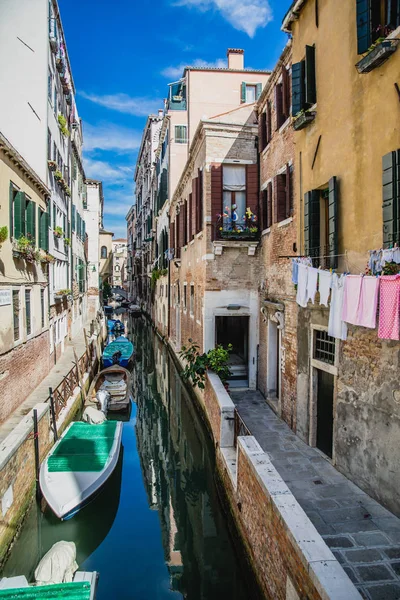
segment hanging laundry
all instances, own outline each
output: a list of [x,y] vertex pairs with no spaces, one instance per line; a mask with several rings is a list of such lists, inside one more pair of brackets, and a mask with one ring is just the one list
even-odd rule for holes
[[393,249],[393,262],[397,263],[395,264],[400,264],[400,247],[397,247]]
[[316,292],[317,290],[318,276],[318,269],[313,267],[309,267],[308,271],[307,288],[307,301],[311,300],[313,304],[314,304]]
[[396,275],[386,276],[380,276],[380,307],[378,337],[384,339],[399,340],[400,331],[400,274]]
[[296,300],[298,304],[304,308],[307,307],[307,289],[308,269],[309,269],[306,265],[299,263],[298,268],[298,283]]
[[358,320],[357,325],[374,329],[376,326],[376,319],[378,298],[379,286],[379,279],[375,276],[364,276],[362,279],[361,291],[358,309]]
[[346,323],[342,321],[342,315],[344,292],[344,284],[346,276],[344,275],[339,276],[334,273],[332,277],[332,289],[330,310],[328,328],[328,334],[333,337],[343,340],[347,340],[347,327]]
[[299,264],[297,259],[292,259],[292,280],[293,284],[297,285],[298,281],[298,264]]
[[358,325],[358,313],[361,291],[362,279],[362,275],[348,275],[345,279],[344,286],[343,308],[342,315],[342,320],[350,324]]
[[324,305],[328,307],[328,299],[330,294],[332,278],[332,273],[329,271],[319,270],[319,283],[320,301],[320,305]]
[[375,250],[371,251],[370,252],[370,257],[368,265],[372,275],[376,275],[382,271],[381,260],[381,251]]
[[383,267],[388,263],[394,262],[393,261],[393,249],[383,249],[381,252],[381,266]]

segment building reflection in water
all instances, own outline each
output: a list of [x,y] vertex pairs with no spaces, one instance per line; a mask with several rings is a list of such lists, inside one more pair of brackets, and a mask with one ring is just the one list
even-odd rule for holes
[[219,504],[213,479],[214,468],[213,453],[211,442],[182,383],[164,344],[155,337],[151,328],[141,320],[135,320],[131,328],[138,351],[134,374],[138,408],[136,428],[138,448],[150,508],[158,511],[161,525],[162,540],[166,563],[169,569],[171,588],[191,600],[229,598],[233,600],[249,598],[244,588],[243,572],[233,551],[225,520]]

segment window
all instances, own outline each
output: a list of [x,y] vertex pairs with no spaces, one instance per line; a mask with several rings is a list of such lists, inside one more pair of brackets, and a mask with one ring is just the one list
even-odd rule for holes
[[400,25],[400,5],[398,0],[357,0],[357,30],[358,54],[362,54],[368,51],[370,47],[378,38],[386,36]]
[[52,227],[54,231],[57,225],[57,210],[56,205],[53,201],[52,208]]
[[293,189],[292,178],[293,168],[287,164],[285,172],[277,175],[275,178],[275,215],[274,222],[280,222],[290,217],[293,213]]
[[286,121],[290,115],[290,88],[289,75],[287,70],[284,65],[282,68],[282,81],[275,86],[275,99],[276,121],[276,129],[279,129]]
[[262,203],[261,220],[261,224],[262,230],[270,228],[272,224],[272,215],[273,193],[273,189],[272,182],[269,182],[266,188],[262,193]]
[[50,130],[48,130],[47,141],[47,156],[48,160],[51,160],[52,158],[52,138]]
[[258,130],[258,136],[259,152],[262,152],[270,142],[272,137],[272,128],[271,105],[271,101],[267,100],[265,111],[261,113],[259,117]]
[[21,236],[26,234],[26,198],[25,193],[19,190],[10,182],[10,220],[12,223],[12,231],[11,233],[17,241]]
[[190,287],[190,315],[193,316],[194,316],[194,284],[191,284]]
[[243,166],[224,166],[223,167],[223,231],[240,230],[244,229],[246,224],[246,168]]
[[57,147],[55,141],[53,143],[53,161],[56,162],[57,162]]
[[383,244],[385,248],[393,246],[394,243],[400,244],[400,149],[386,154],[382,159],[383,179],[383,203],[382,207],[383,213]]
[[172,110],[186,110],[186,86],[184,80],[180,80],[180,81],[169,84],[169,97],[168,108]]
[[25,196],[26,201],[25,202],[25,222],[26,236],[33,241],[36,246],[36,205],[29,197]]
[[26,331],[27,335],[31,335],[31,290],[25,290],[25,307],[26,327]]
[[259,97],[261,93],[262,89],[262,83],[250,84],[245,83],[247,82],[242,82],[241,87],[241,103],[254,103]]
[[315,330],[315,337],[314,358],[329,364],[334,365],[335,361],[335,338],[328,335],[327,331]]
[[51,71],[49,69],[48,76],[48,98],[50,101],[50,102],[52,101],[53,83],[53,76]]
[[187,308],[187,285],[188,284],[184,283],[183,292],[183,308],[186,312]]
[[101,257],[102,259],[106,259],[107,257],[107,250],[106,246],[102,246],[101,249]]
[[187,143],[187,129],[186,125],[175,125],[175,142],[178,143]]
[[292,65],[292,115],[295,116],[302,110],[306,110],[315,104],[317,100],[316,91],[315,55],[315,46],[306,46],[305,53],[305,60],[299,62]]
[[56,83],[54,86],[54,91],[53,108],[54,112],[57,113],[58,109],[58,93]]
[[20,324],[19,326],[20,320],[20,290],[13,290],[13,317],[14,337],[14,341],[19,340],[20,336]]
[[338,252],[338,186],[336,177],[332,177],[329,182],[328,187],[311,191],[306,193],[304,199],[304,238],[305,254],[314,258],[315,267],[321,265],[327,268],[337,268],[338,264],[337,256]]
[[45,293],[44,289],[41,289],[40,291],[41,303],[41,327],[44,328],[45,326]]
[[115,271],[118,272],[120,271],[120,267],[117,263],[115,266]]

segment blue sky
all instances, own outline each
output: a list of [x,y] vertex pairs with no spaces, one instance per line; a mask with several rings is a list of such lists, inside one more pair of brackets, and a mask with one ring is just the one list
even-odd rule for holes
[[284,47],[287,36],[280,31],[281,21],[292,0],[156,0],[150,1],[121,0],[59,0],[59,4],[77,93],[78,111],[83,121],[84,133],[84,162],[87,176],[102,180],[104,184],[105,206],[104,225],[119,237],[126,237],[125,216],[134,199],[133,177],[142,130],[148,114],[162,107],[167,91],[167,83],[180,77],[184,65],[200,65],[225,66],[227,47],[243,48],[245,52],[245,66],[260,69],[272,68]]

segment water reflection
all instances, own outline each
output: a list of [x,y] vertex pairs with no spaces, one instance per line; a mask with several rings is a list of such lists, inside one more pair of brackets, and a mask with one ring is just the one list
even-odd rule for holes
[[60,522],[47,508],[42,514],[34,504],[29,512],[21,533],[4,568],[3,575],[24,574],[30,579],[41,556],[57,541],[64,539],[76,542],[80,569],[99,570],[100,576],[97,600],[173,600],[181,598],[192,600],[243,600],[256,595],[245,591],[243,563],[239,566],[218,500],[213,478],[214,468],[212,447],[164,345],[154,336],[151,328],[141,319],[130,319],[126,324],[137,350],[132,376],[135,402],[129,421],[124,423],[123,436],[124,452],[112,477],[95,500],[68,522]]

